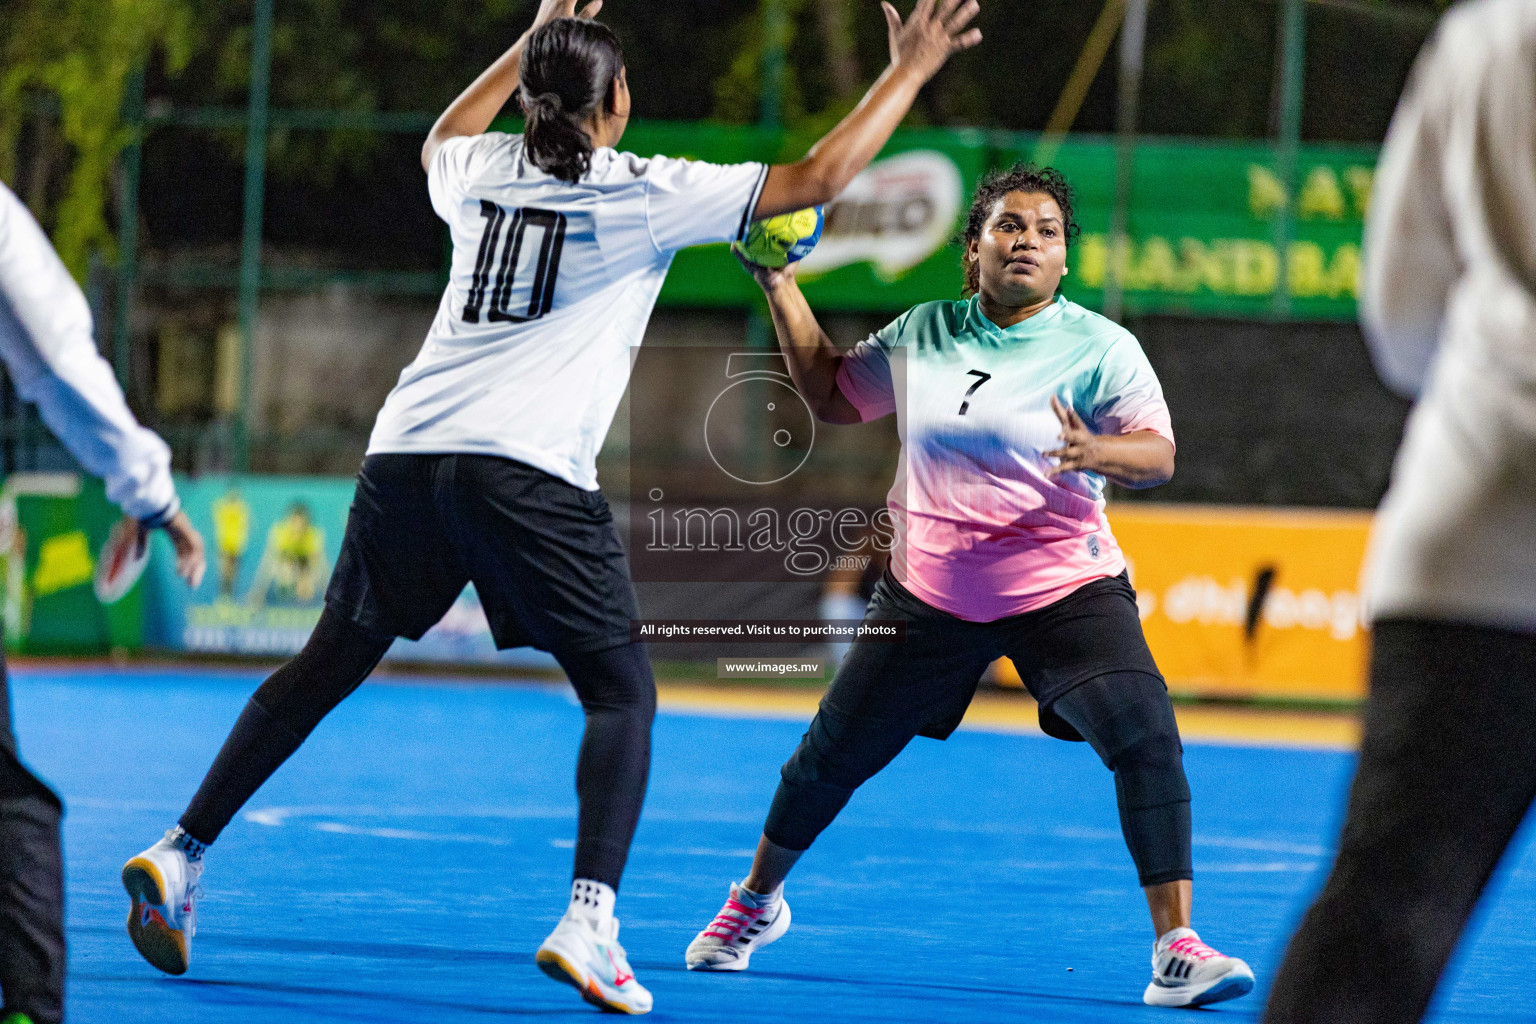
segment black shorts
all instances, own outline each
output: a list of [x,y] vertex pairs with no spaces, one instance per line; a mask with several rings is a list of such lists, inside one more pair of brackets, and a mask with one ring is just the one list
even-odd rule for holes
[[920,735],[942,739],[958,728],[986,667],[999,657],[1009,656],[1040,709],[1040,724],[1045,733],[1062,739],[1081,740],[1076,730],[1049,710],[1054,702],[1076,685],[1109,673],[1139,672],[1162,680],[1141,628],[1135,595],[1126,575],[1091,581],[1048,607],[985,623],[968,622],[931,606],[911,594],[887,571],[876,587],[865,618],[906,622],[904,642],[855,642],[822,702],[838,715],[877,719],[922,717]]
[[556,654],[595,652],[628,643],[638,611],[627,562],[602,492],[584,490],[526,464],[503,458],[471,454],[387,454],[368,455],[360,472],[342,547],[326,596],[327,607],[365,628],[417,640],[449,610],[467,583],[474,582],[498,648],[533,646]]

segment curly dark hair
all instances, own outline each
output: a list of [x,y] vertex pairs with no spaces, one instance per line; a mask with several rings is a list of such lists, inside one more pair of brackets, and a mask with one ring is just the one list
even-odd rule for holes
[[994,172],[985,177],[977,188],[962,237],[967,251],[962,257],[964,274],[964,295],[975,295],[980,289],[979,265],[968,255],[968,243],[979,240],[987,220],[997,202],[1011,192],[1045,193],[1055,200],[1063,213],[1065,238],[1068,246],[1081,230],[1074,217],[1074,190],[1065,177],[1054,168],[1037,166],[1025,161],[1005,171]]

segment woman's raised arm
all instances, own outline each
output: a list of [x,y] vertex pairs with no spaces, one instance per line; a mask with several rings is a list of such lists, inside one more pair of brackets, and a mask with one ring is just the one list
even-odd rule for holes
[[767,298],[780,347],[786,358],[795,387],[819,421],[842,424],[861,423],[861,415],[838,387],[837,376],[843,356],[821,328],[795,279],[795,263],[779,269],[762,267],[747,260],[738,253],[737,257],[762,287]]
[[905,24],[890,2],[881,3],[888,23],[891,64],[856,107],[798,163],[772,166],[752,218],[761,219],[830,202],[874,159],[911,108],[921,88],[942,68],[950,56],[981,42],[980,29],[966,29],[980,9],[978,0],[920,0]]
[[[574,17],[577,0],[542,0],[539,11],[532,26],[499,58],[454,99],[435,123],[423,145],[421,160],[424,168],[429,168],[433,157],[444,142],[454,137],[484,134],[518,87],[522,55],[530,35],[545,24],[559,18]],[[603,6],[603,0],[593,0],[580,13],[581,18],[594,18]]]

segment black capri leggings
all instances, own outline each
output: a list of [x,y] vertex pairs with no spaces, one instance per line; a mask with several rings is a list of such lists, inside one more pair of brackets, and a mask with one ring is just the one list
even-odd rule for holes
[[1182,765],[1182,747],[1167,690],[1145,646],[1131,588],[1123,578],[1096,580],[1048,608],[991,623],[968,623],[922,603],[888,576],[878,585],[867,618],[905,621],[906,640],[899,643],[856,641],[796,751],[785,765],[763,832],[770,841],[789,850],[806,850],[844,807],[858,786],[882,769],[918,734],[944,739],[959,723],[985,667],[998,656],[1009,654],[1042,707],[1042,722],[1054,736],[1086,739],[1114,775],[1122,829],[1143,887],[1192,878],[1190,792]]

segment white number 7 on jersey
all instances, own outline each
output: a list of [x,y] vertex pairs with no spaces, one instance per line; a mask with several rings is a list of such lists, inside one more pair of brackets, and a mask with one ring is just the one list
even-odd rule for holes
[[[491,290],[487,319],[492,322],[525,322],[538,319],[548,313],[551,307],[566,228],[566,217],[558,212],[532,208],[521,208],[511,212],[512,223],[502,244],[494,286]],[[482,199],[481,212],[487,223],[478,250],[477,261],[463,313],[465,322],[478,323],[490,281],[491,266],[498,261],[497,249],[509,212]],[[536,251],[524,244],[529,229],[539,230],[541,239]],[[530,262],[534,271],[530,282],[526,271]],[[512,301],[514,291],[518,292],[517,304]],[[522,300],[524,288],[528,299]]]
[[965,393],[964,400],[959,408],[958,415],[966,415],[969,405],[969,399],[982,385],[991,379],[991,375],[982,371],[974,370],[969,370],[967,375],[974,375],[979,378]]

